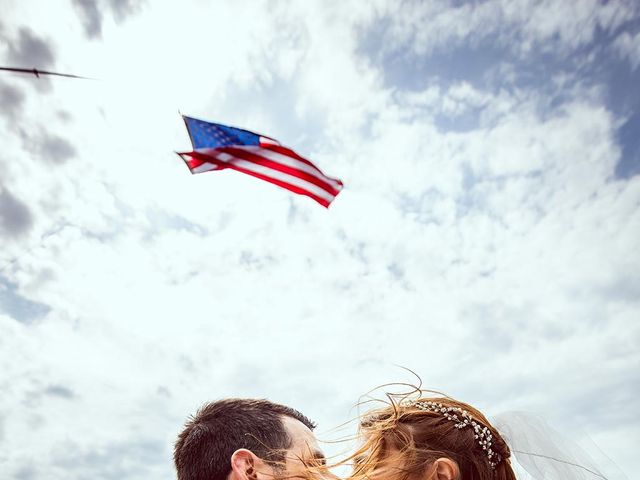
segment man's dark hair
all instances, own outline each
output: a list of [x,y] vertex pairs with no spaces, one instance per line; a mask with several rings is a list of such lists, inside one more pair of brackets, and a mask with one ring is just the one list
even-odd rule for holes
[[191,417],[178,437],[174,450],[174,459],[178,480],[225,480],[231,471],[231,457],[236,450],[243,448],[252,451],[255,455],[273,465],[277,465],[284,461],[284,452],[292,446],[292,440],[286,430],[281,416],[287,416],[299,421],[312,430],[316,427],[306,416],[294,409],[262,399],[226,399],[203,405],[195,415]]

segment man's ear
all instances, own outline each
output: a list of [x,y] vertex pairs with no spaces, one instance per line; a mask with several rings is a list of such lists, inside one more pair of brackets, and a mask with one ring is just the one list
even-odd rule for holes
[[459,477],[459,469],[457,463],[449,458],[443,457],[435,460],[434,464],[432,466],[432,474],[431,478],[434,480],[457,480]]
[[258,468],[263,463],[252,451],[245,449],[238,449],[232,454],[231,461],[231,474],[229,478],[231,480],[258,480]]

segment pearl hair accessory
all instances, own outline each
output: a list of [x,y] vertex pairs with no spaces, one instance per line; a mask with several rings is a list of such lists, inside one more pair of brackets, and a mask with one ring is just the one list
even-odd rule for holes
[[442,414],[446,419],[455,422],[455,428],[460,429],[470,426],[474,431],[474,437],[482,449],[487,455],[491,468],[495,469],[498,464],[502,459],[500,455],[492,450],[492,441],[493,437],[489,428],[475,421],[471,415],[465,410],[459,407],[446,406],[440,403],[429,401],[421,401],[420,400],[410,402],[405,406],[414,407],[420,410],[430,412]]

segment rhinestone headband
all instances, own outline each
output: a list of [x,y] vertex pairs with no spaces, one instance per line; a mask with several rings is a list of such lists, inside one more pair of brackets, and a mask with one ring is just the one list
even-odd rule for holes
[[474,431],[474,437],[482,449],[487,455],[491,468],[495,469],[498,464],[502,459],[500,455],[492,450],[492,441],[493,437],[488,427],[482,425],[474,420],[472,416],[465,410],[459,407],[447,406],[440,403],[429,401],[412,401],[406,405],[424,411],[442,414],[446,419],[455,422],[455,428],[460,429],[470,426]]

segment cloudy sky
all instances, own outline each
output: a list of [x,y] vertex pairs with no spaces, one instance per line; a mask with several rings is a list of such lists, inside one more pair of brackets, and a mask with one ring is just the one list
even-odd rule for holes
[[[413,378],[397,365],[416,370],[425,384],[476,405],[489,414],[518,409],[539,413],[567,430],[585,432],[629,476],[638,469],[640,369],[640,6],[635,0],[321,1],[0,0],[0,65],[63,71],[97,78],[91,81],[0,74],[0,463],[4,479],[172,479],[171,445],[184,420],[204,401],[227,396],[262,396],[297,407],[319,422],[321,435],[352,417],[359,396],[379,384]],[[296,149],[347,186],[327,211],[309,199],[229,170],[192,176],[174,151],[191,147],[178,112],[258,131]]]

